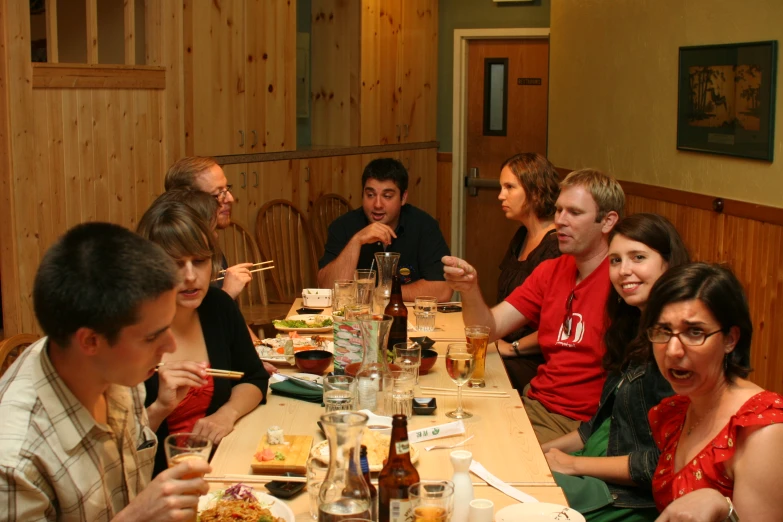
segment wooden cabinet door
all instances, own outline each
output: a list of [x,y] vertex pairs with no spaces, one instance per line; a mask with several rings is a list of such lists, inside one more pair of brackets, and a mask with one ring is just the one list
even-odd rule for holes
[[402,12],[401,50],[398,60],[398,69],[400,104],[398,123],[401,127],[401,141],[409,143],[436,140],[437,51],[438,35],[438,0],[404,0]]
[[400,31],[402,20],[402,0],[362,0],[361,41],[361,145],[393,144],[400,141],[402,130],[398,122],[400,81],[398,77],[398,54]]
[[214,0],[210,2],[196,1],[185,2],[184,7],[185,18],[184,29],[186,120],[186,149],[188,154],[205,155],[220,155],[242,153],[249,151],[249,138],[245,133],[245,93],[246,89],[244,35],[244,2],[232,0]]
[[246,121],[246,144],[242,152],[254,153],[296,150],[296,69],[293,65],[296,60],[296,2],[271,2],[267,0],[246,0],[242,2],[234,1],[234,3],[246,3],[244,26],[246,52],[243,61],[246,73],[245,95],[247,108]]
[[248,164],[244,163],[224,165],[222,167],[227,179],[228,184],[232,186],[231,193],[234,198],[231,215],[232,220],[238,222],[245,227],[249,224],[248,217],[248,202],[250,198],[248,182]]
[[400,152],[400,160],[408,171],[409,177],[408,195],[407,202],[425,211],[434,217],[436,216],[437,192],[437,148],[427,149],[406,150]]

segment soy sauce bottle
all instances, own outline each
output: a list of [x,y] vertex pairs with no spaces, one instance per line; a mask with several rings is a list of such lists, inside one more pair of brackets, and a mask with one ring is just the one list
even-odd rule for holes
[[408,311],[403,300],[401,288],[400,277],[397,273],[392,276],[392,285],[389,303],[386,307],[384,313],[393,317],[393,321],[389,333],[387,348],[387,360],[391,362],[394,358],[394,345],[398,343],[405,343],[407,339]]
[[405,522],[412,519],[412,511],[408,488],[420,480],[418,472],[413,465],[410,458],[410,444],[408,439],[407,420],[406,415],[397,414],[393,416],[392,430],[388,460],[380,473],[378,483],[379,497],[378,522]]

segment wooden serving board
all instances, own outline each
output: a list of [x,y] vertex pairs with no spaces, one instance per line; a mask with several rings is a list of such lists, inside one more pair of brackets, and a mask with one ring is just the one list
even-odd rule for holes
[[[280,474],[288,472],[302,474],[306,474],[306,466],[313,440],[313,436],[295,435],[284,435],[285,444],[269,445],[267,434],[264,434],[253,456],[251,466],[253,472],[267,474]],[[257,455],[268,448],[275,452],[279,452],[285,455],[285,460],[276,460],[262,461],[257,458]]]

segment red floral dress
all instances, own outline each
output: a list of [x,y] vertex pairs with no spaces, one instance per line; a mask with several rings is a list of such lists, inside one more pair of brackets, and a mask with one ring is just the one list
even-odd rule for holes
[[734,454],[736,449],[734,445],[740,428],[750,426],[764,426],[783,422],[783,397],[773,392],[763,391],[748,399],[730,419],[728,423],[714,439],[704,447],[698,455],[676,473],[674,469],[674,460],[690,399],[684,396],[677,395],[663,400],[659,405],[651,409],[648,416],[654,439],[660,450],[661,454],[653,479],[653,494],[657,507],[661,511],[674,500],[692,491],[703,488],[712,488],[720,491],[722,495],[732,497],[734,484],[724,465]]

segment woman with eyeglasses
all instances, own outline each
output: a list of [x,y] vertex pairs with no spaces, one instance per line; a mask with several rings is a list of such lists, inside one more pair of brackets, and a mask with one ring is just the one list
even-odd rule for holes
[[578,430],[541,445],[557,483],[563,490],[571,507],[583,513],[588,521],[654,521],[658,515],[651,491],[652,473],[657,463],[659,452],[652,438],[647,418],[647,411],[674,392],[649,358],[646,346],[633,343],[639,332],[640,317],[647,304],[648,297],[653,286],[666,270],[689,262],[688,252],[674,226],[660,215],[642,213],[628,216],[616,225],[610,235],[609,256],[611,288],[606,307],[607,327],[604,339],[606,348],[603,364],[607,375],[597,411],[590,421],[582,423]]
[[661,455],[653,480],[653,493],[659,509],[663,510],[660,521],[703,521],[742,520],[755,522],[783,520],[783,496],[779,493],[783,478],[783,396],[766,391],[746,379],[749,374],[750,348],[753,328],[747,301],[741,284],[730,270],[724,267],[698,263],[672,269],[659,279],[652,291],[642,323],[648,347],[662,373],[677,395],[664,400],[650,411],[649,420]]

